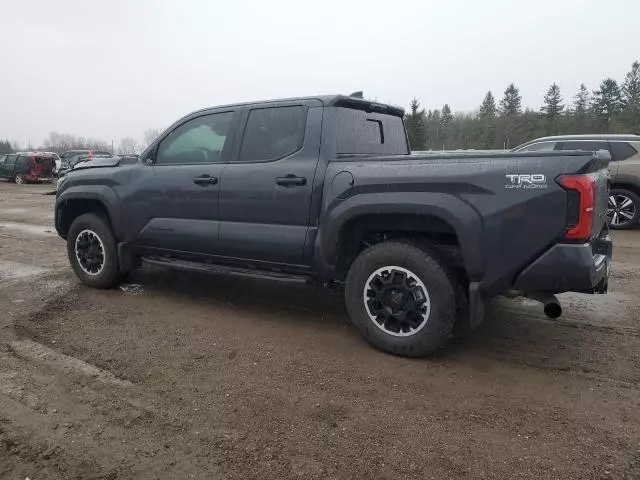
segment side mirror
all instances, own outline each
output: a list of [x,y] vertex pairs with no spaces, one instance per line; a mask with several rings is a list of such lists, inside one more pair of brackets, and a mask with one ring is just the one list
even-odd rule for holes
[[150,166],[154,164],[156,149],[154,148],[145,155],[143,159],[143,163],[146,165]]

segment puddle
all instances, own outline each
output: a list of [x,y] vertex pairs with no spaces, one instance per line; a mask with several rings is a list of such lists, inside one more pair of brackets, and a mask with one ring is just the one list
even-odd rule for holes
[[4,260],[0,260],[0,280],[5,280],[26,278],[43,274],[49,271],[48,269],[32,265]]
[[0,222],[0,233],[7,232],[22,232],[27,233],[32,235],[45,236],[57,236],[54,226],[38,225],[16,222]]

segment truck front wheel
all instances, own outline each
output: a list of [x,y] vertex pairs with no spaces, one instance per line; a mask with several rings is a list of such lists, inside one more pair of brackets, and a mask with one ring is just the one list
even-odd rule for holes
[[378,243],[362,252],[352,264],[347,277],[345,289],[346,305],[353,323],[366,339],[377,348],[392,354],[415,357],[425,356],[443,347],[449,339],[459,311],[456,295],[455,280],[444,264],[422,248],[413,244],[395,241]]
[[72,222],[67,237],[67,248],[69,261],[78,278],[86,285],[95,288],[112,288],[120,278],[117,247],[116,241],[107,222],[97,215],[90,213],[81,215]]

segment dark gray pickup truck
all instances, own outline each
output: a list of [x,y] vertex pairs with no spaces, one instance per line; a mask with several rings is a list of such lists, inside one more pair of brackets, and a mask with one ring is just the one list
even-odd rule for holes
[[568,291],[599,293],[606,292],[612,247],[606,222],[609,154],[579,151],[517,153],[410,155],[401,109],[347,96],[326,96],[223,106],[194,112],[172,125],[136,160],[98,159],[80,164],[59,181],[55,211],[56,231],[67,240],[69,261],[77,275],[87,286],[110,288],[126,273],[144,262],[176,268],[295,282],[316,281],[324,285],[344,285],[347,308],[354,324],[371,343],[389,353],[413,356],[427,355],[445,344],[455,329],[469,330],[483,318],[484,299],[498,295],[518,293],[542,300],[550,317],[561,313],[553,294]]

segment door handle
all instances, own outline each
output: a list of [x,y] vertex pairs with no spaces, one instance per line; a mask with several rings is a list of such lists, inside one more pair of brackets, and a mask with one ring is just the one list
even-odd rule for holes
[[193,183],[200,185],[214,185],[218,183],[218,179],[205,174],[198,177],[193,178]]
[[306,185],[306,178],[297,176],[290,174],[283,177],[276,177],[276,184],[287,187],[294,186],[302,186]]

